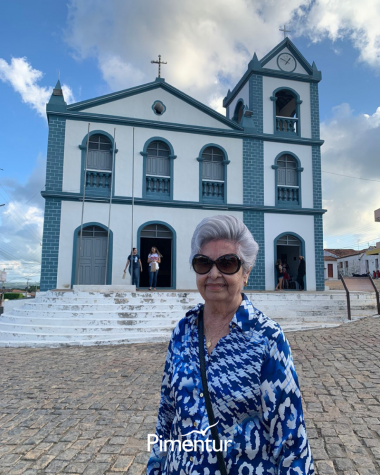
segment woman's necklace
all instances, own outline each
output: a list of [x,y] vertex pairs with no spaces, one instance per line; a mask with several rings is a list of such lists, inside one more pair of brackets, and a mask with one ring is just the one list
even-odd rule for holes
[[223,335],[225,327],[229,325],[230,322],[227,322],[220,328],[215,336],[213,334],[212,336],[210,335],[208,330],[205,328],[206,341],[206,346],[208,350],[212,345],[212,341],[215,339],[220,340],[219,335]]

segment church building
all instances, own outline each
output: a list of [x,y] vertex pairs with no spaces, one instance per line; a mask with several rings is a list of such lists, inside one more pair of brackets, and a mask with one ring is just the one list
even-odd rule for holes
[[248,290],[273,290],[276,285],[275,263],[278,258],[288,263],[291,277],[296,278],[299,255],[305,256],[306,266],[305,290],[324,290],[324,271],[321,178],[321,165],[318,84],[322,77],[314,62],[310,64],[289,39],[285,39],[260,60],[254,55],[240,81],[224,98],[225,116],[180,91],[160,77],[150,83],[69,105],[65,103],[59,80],[47,105],[49,129],[45,191],[41,192],[45,202],[41,280],[41,290],[69,289],[76,284],[101,285],[106,284],[121,285],[130,283],[129,278],[123,280],[123,270],[132,246],[137,248],[142,261],[141,288],[149,287],[147,257],[153,245],[163,255],[156,285],[158,289],[196,289],[194,273],[189,265],[190,243],[194,229],[203,218],[218,214],[231,214],[243,220],[259,245],[258,257],[248,283]]

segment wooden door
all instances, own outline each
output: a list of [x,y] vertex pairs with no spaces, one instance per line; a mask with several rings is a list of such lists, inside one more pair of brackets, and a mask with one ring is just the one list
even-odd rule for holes
[[[83,237],[81,250],[79,258],[79,285],[105,285],[105,279],[106,256],[107,244],[107,236],[95,236],[93,237]],[[79,255],[80,240],[78,237],[77,250],[77,255]]]
[[333,278],[333,264],[328,264],[328,278]]

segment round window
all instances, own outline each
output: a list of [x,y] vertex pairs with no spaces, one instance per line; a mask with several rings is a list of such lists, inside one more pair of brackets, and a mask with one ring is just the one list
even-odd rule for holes
[[156,115],[162,115],[166,110],[166,106],[160,101],[155,101],[152,107],[153,110]]

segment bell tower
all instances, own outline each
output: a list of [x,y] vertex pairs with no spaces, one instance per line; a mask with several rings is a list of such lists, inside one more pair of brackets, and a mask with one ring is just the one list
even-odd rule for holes
[[[289,38],[285,39],[260,60],[255,53],[248,65],[247,70],[233,90],[228,92],[223,102],[228,117],[242,127],[244,136],[243,145],[243,196],[244,204],[264,211],[245,211],[244,219],[262,250],[261,255],[251,274],[249,285],[252,289],[270,289],[276,282],[273,263],[282,256],[293,261],[296,253],[294,249],[286,253],[286,246],[297,243],[299,253],[307,253],[309,263],[306,283],[308,290],[324,290],[324,272],[322,219],[321,160],[320,148],[323,143],[320,138],[318,83],[322,77],[314,62],[310,64]],[[302,218],[305,222],[303,226],[313,227],[307,238],[300,224]],[[283,244],[277,246],[277,241]]]

